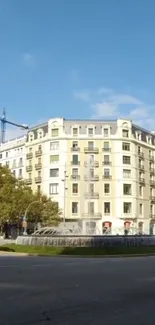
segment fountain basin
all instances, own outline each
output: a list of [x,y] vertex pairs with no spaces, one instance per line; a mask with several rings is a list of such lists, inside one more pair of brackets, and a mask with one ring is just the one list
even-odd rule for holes
[[108,247],[139,246],[155,246],[155,236],[146,235],[138,236],[139,235],[133,236],[101,236],[73,235],[56,235],[52,236],[48,235],[47,236],[43,235],[33,235],[31,236],[18,236],[16,240],[16,244],[19,245],[30,245],[39,246],[72,247]]

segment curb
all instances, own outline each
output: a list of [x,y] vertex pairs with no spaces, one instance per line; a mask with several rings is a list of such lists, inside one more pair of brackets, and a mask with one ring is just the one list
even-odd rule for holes
[[139,257],[148,257],[155,256],[155,253],[137,254],[124,254],[120,255],[122,254],[110,255],[45,255],[34,253],[35,254],[29,253],[31,254],[27,254],[27,256],[31,257],[35,256],[40,257],[52,257],[63,258],[61,257],[70,258],[68,257],[75,258],[125,258],[136,257],[134,258]]

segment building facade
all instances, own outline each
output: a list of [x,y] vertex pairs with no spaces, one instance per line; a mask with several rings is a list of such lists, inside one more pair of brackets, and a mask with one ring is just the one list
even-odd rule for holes
[[0,145],[0,163],[3,167],[4,165],[8,166],[14,175],[16,177],[20,179],[24,179],[26,175],[25,172],[25,148],[26,138],[24,135],[23,137],[19,137],[6,142]]
[[[67,120],[62,118],[50,119],[47,123],[33,127],[28,131],[27,138],[23,138],[22,143],[10,141],[0,146],[1,164],[8,164],[18,178],[19,173],[19,169],[13,168],[13,163],[15,159],[19,162],[20,158],[24,158],[22,172],[27,184],[35,191],[41,191],[48,196],[57,201],[63,213],[64,220],[73,223],[77,223],[86,230],[91,227],[95,233],[101,234],[106,232],[115,234],[122,233],[124,229],[135,228],[135,232],[154,233],[155,213],[155,134],[135,125],[129,120],[120,119],[113,121],[89,120]],[[22,152],[17,150],[23,147]]]

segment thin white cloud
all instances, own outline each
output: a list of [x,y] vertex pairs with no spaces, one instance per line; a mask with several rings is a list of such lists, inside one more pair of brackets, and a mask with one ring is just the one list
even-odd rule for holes
[[114,90],[113,92],[113,89],[102,87],[103,88],[99,88],[97,91],[97,94],[102,95],[108,95],[113,94]]
[[87,91],[75,91],[73,94],[74,98],[85,102],[89,102],[90,100],[90,95],[89,91],[85,90]]
[[36,62],[35,61],[35,56],[33,54],[29,53],[24,53],[22,56],[23,61],[25,65],[32,67],[34,67]]

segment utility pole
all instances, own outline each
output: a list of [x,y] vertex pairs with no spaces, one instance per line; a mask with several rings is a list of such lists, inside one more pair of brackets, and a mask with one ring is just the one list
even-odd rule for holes
[[66,191],[68,188],[66,186],[66,179],[69,177],[65,174],[67,174],[66,168],[66,164],[65,163],[64,177],[64,179],[62,180],[64,183],[64,207],[63,220],[63,224],[65,227],[66,215]]

